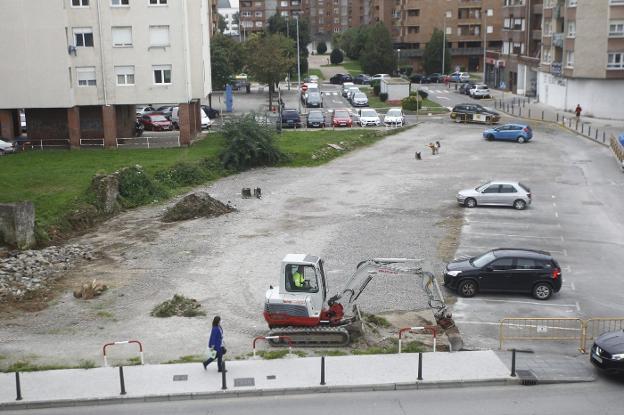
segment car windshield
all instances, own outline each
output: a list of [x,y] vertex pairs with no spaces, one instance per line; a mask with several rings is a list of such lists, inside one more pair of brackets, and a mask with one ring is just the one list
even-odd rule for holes
[[378,115],[375,110],[362,110],[361,113],[361,117],[377,117]]
[[386,115],[388,117],[400,117],[401,115],[401,111],[397,109],[392,109],[388,111]]
[[366,98],[366,95],[363,93],[355,93],[354,96],[354,98]]
[[348,118],[350,117],[347,111],[335,111],[334,117],[337,118]]
[[308,116],[308,119],[313,120],[323,120],[323,118],[324,118],[322,113],[317,111],[316,112],[312,111],[314,112],[310,112]]
[[470,263],[476,267],[481,268],[493,261],[496,257],[492,251],[490,251],[480,256],[470,259]]
[[316,92],[312,92],[308,94],[308,100],[320,100],[320,93]]
[[487,182],[475,188],[475,190],[480,192],[484,190],[485,188],[491,184],[491,182]]
[[161,115],[151,115],[150,117],[152,121],[167,121],[167,118],[165,116]]

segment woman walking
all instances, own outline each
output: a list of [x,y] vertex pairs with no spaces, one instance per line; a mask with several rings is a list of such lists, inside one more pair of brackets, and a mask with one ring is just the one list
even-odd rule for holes
[[223,363],[222,358],[226,351],[225,347],[223,347],[223,331],[220,325],[220,316],[215,316],[213,320],[211,332],[208,347],[216,352],[216,354],[214,357],[210,357],[202,363],[205,370],[206,370],[208,364],[209,364],[216,359],[217,360],[218,372],[222,372]]

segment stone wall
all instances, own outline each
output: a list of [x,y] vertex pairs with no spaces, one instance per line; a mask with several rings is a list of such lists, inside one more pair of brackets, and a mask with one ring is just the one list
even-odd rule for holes
[[33,247],[36,242],[34,231],[35,221],[35,210],[32,202],[21,202],[17,203],[0,204],[0,242],[11,246],[15,246],[20,249],[27,249]]

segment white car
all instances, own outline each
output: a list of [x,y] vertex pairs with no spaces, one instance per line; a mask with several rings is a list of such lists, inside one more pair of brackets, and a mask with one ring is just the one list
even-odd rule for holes
[[346,82],[342,84],[341,94],[343,97],[347,97],[347,93],[349,89],[350,88],[355,86],[356,85],[352,82]]
[[475,85],[475,87],[470,89],[468,94],[474,98],[490,98],[491,94],[489,89],[487,85],[483,84],[477,84],[479,85]]
[[372,109],[361,109],[359,116],[359,124],[364,127],[369,126],[381,126],[381,121],[378,114],[376,110]]
[[371,82],[374,81],[379,81],[384,78],[388,78],[392,77],[388,74],[376,74],[371,77]]
[[470,74],[466,72],[453,72],[450,76],[452,82],[467,82],[470,78]]
[[11,153],[15,152],[15,144],[0,140],[0,156],[5,154],[7,153]]
[[152,112],[154,112],[157,110],[155,108],[151,106],[141,105],[142,106],[137,105],[135,109],[136,109],[136,114],[137,116],[141,116]]
[[384,118],[384,124],[388,126],[401,126],[401,127],[405,125],[405,118],[401,108],[389,108]]
[[202,130],[204,129],[208,129],[212,125],[213,121],[211,120],[203,109],[204,108],[200,108],[201,122],[201,126]]

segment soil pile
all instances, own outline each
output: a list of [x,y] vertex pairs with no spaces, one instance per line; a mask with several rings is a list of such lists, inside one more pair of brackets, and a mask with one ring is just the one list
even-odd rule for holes
[[167,209],[162,219],[166,222],[172,222],[192,219],[200,217],[214,217],[235,211],[235,209],[228,204],[227,205],[213,198],[207,192],[197,192],[186,196],[173,206]]

